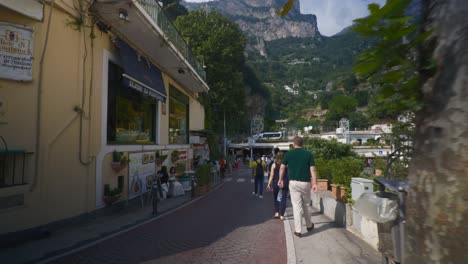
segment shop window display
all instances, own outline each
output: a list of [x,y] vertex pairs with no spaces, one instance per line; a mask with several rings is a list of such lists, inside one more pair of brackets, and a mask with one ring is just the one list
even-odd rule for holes
[[124,86],[122,80],[122,69],[114,63],[109,62],[108,95],[108,110],[107,133],[107,140],[109,143],[128,144],[154,144],[156,131],[155,127],[156,121],[157,101],[153,98],[146,95],[134,89]]
[[189,103],[188,105],[189,100],[188,96],[187,96],[173,87],[171,85],[170,89],[169,110],[169,140],[171,144],[188,144],[188,127],[189,115],[188,111]]

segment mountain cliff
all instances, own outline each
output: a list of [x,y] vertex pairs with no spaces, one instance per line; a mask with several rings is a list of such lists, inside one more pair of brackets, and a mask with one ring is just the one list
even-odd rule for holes
[[302,38],[308,38],[320,35],[317,25],[317,20],[315,15],[305,15],[300,13],[300,2],[296,1],[294,7],[286,17],[280,17],[274,12],[284,4],[284,0],[239,0],[235,1],[229,0],[216,0],[203,3],[196,3],[182,2],[190,10],[196,9],[215,10],[225,15],[238,24],[241,30],[245,32],[250,36],[256,38],[258,42],[265,41],[269,41],[291,37]]

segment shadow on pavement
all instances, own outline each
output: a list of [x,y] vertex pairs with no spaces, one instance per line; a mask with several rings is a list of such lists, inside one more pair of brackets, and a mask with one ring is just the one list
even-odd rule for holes
[[[211,193],[177,211],[131,230],[123,233],[78,252],[66,256],[51,263],[139,263],[147,261],[156,262],[162,258],[186,252],[193,254],[193,250],[206,247],[229,236],[235,230],[234,240],[222,246],[221,250],[229,251],[229,247],[236,247],[232,250],[242,250],[252,244],[256,244],[259,237],[264,237],[266,232],[279,232],[284,238],[281,221],[274,222],[273,229],[265,230],[262,224],[272,219],[273,211],[272,193],[264,193],[264,199],[260,199],[252,195],[252,184],[248,182],[240,184],[234,182],[225,184]],[[264,241],[265,246],[270,241]]]
[[315,222],[315,228],[310,232],[308,232],[301,235],[304,237],[306,237],[314,235],[327,230],[332,229],[338,228],[338,226],[333,222]]

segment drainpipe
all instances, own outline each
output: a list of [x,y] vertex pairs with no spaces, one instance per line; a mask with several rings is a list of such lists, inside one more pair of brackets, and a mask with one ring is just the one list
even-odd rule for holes
[[40,143],[41,115],[41,110],[42,100],[41,100],[43,80],[43,68],[46,50],[47,50],[49,36],[52,16],[53,11],[55,2],[55,0],[50,0],[50,9],[47,26],[45,40],[43,48],[39,65],[38,89],[36,115],[36,139],[35,148],[34,171],[34,176],[31,184],[30,191],[34,191],[34,190],[37,185],[38,178],[39,174],[39,153],[41,149]]
[[[94,156],[89,160],[85,161],[82,159],[83,145],[83,124],[85,103],[86,89],[86,65],[88,54],[88,50],[86,44],[86,26],[84,26],[82,30],[83,34],[84,53],[82,69],[83,73],[81,101],[81,107],[79,108],[75,107],[75,111],[80,114],[79,131],[79,147],[78,156],[80,163],[84,166],[89,166],[94,160]],[[93,75],[93,61],[91,61],[90,91],[89,97],[90,101],[88,103],[89,105],[88,110],[89,110],[88,114],[89,126],[91,125],[91,104]],[[88,154],[89,154],[89,149],[90,137],[88,134]],[[88,127],[88,133],[89,133],[91,127]],[[93,45],[91,44],[91,49],[93,49]],[[84,17],[85,22],[87,17]],[[91,43],[94,41],[91,38]],[[90,51],[93,52],[93,50]]]

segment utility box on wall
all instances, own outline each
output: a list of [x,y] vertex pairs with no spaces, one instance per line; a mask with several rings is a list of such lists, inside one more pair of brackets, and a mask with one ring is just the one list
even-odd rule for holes
[[352,178],[351,183],[352,194],[352,198],[355,202],[363,193],[374,192],[373,187],[373,183],[371,180],[363,178]]
[[[364,193],[373,192],[373,183],[371,180],[363,178],[352,178],[351,183],[352,194],[352,198],[355,202]],[[370,226],[368,225],[372,226],[372,223],[367,220],[362,221],[362,216],[353,206],[352,209],[352,217],[353,225],[361,234]]]

